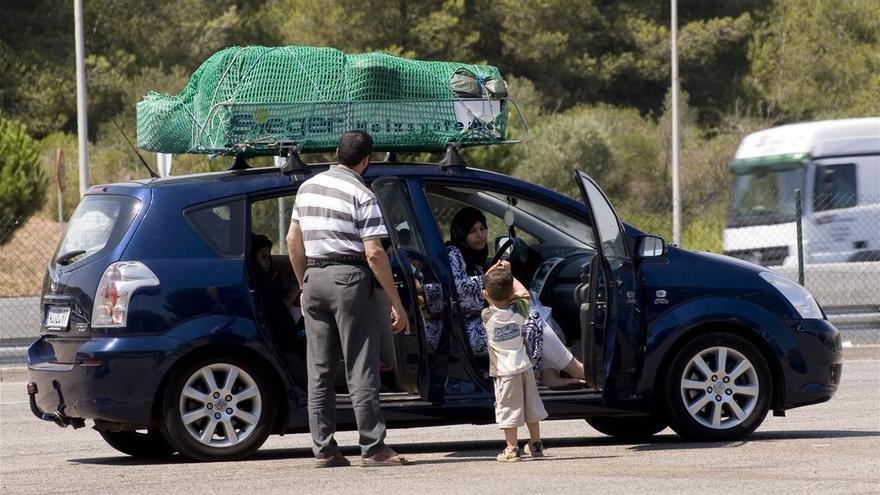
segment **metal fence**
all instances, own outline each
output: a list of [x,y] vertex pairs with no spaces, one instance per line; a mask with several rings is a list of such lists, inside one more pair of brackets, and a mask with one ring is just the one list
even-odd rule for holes
[[[845,341],[855,345],[880,343],[880,197],[845,195],[803,195],[801,221],[804,284],[820,303],[832,322],[843,331]],[[723,253],[764,265],[793,280],[798,280],[798,210],[793,199],[782,201],[776,193],[734,195],[733,201],[713,199],[685,205],[683,248]],[[39,336],[42,317],[39,299],[47,264],[59,241],[62,229],[57,222],[43,216],[35,216],[24,222],[12,219],[0,219],[0,363],[23,363],[26,346]],[[671,239],[671,218],[667,202],[646,203],[621,202],[617,206],[623,220],[649,232]]]

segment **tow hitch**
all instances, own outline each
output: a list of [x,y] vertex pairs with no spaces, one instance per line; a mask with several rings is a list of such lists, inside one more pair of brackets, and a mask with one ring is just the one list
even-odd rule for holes
[[63,413],[66,407],[60,385],[57,381],[53,380],[53,386],[58,394],[59,400],[58,409],[54,412],[44,412],[37,406],[35,396],[39,391],[36,383],[30,381],[27,385],[30,406],[32,413],[40,419],[46,421],[51,421],[61,427],[71,426],[74,428],[81,428],[85,426],[85,420],[81,418],[72,418]]

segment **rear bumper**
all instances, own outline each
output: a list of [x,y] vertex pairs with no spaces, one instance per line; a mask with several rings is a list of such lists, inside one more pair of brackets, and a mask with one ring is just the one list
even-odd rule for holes
[[[67,418],[94,419],[145,427],[150,425],[154,398],[162,379],[177,355],[183,353],[189,346],[174,338],[153,335],[148,337],[96,338],[80,341],[73,362],[57,362],[55,346],[61,344],[50,336],[43,336],[28,348],[28,382],[35,384],[37,392],[32,395],[34,412],[62,412]],[[72,344],[69,339],[63,345],[68,347]]]
[[843,358],[841,336],[836,327],[826,320],[806,319],[787,322],[797,345],[795,349],[790,349],[787,356],[788,366],[785,373],[785,395],[783,409],[789,409],[827,401],[836,393],[841,379]]

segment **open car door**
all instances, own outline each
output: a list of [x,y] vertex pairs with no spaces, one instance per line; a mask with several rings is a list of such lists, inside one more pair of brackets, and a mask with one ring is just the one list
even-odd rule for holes
[[394,282],[409,320],[410,332],[394,334],[394,363],[384,363],[394,367],[393,371],[401,387],[411,394],[419,394],[423,399],[428,397],[428,383],[425,379],[424,358],[428,353],[423,320],[420,311],[416,273],[420,273],[415,267],[423,267],[427,272],[429,265],[422,260],[421,238],[410,201],[406,181],[396,177],[383,177],[373,182],[372,187],[382,210],[391,242],[387,249]]
[[575,296],[580,310],[584,371],[588,385],[604,392],[604,397],[615,396],[619,378],[625,379],[631,373],[638,344],[638,321],[634,270],[632,260],[627,249],[626,235],[623,226],[604,193],[589,176],[577,170],[575,177],[578,183],[588,210],[596,244],[596,255],[581,268],[581,282],[577,288]]

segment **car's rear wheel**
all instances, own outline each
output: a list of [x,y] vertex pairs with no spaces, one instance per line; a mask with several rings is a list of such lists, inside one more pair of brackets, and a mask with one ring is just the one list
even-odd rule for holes
[[118,451],[131,456],[145,458],[160,458],[172,455],[176,451],[164,439],[160,433],[154,430],[150,430],[146,432],[134,431],[101,431],[99,432],[105,442]]
[[254,453],[266,440],[274,422],[276,411],[272,382],[261,367],[241,357],[229,354],[200,357],[180,367],[173,374],[165,391],[162,424],[162,434],[181,454],[198,460],[211,461],[241,459]]
[[713,332],[698,336],[679,350],[673,360],[665,381],[665,398],[669,414],[670,424],[675,431],[687,439],[702,441],[728,441],[743,438],[755,430],[764,419],[768,411],[772,392],[771,376],[768,365],[759,350],[746,339],[735,334],[724,332]]
[[668,426],[665,419],[657,415],[625,417],[593,417],[586,420],[588,424],[599,432],[618,439],[631,441],[644,440],[661,431]]

